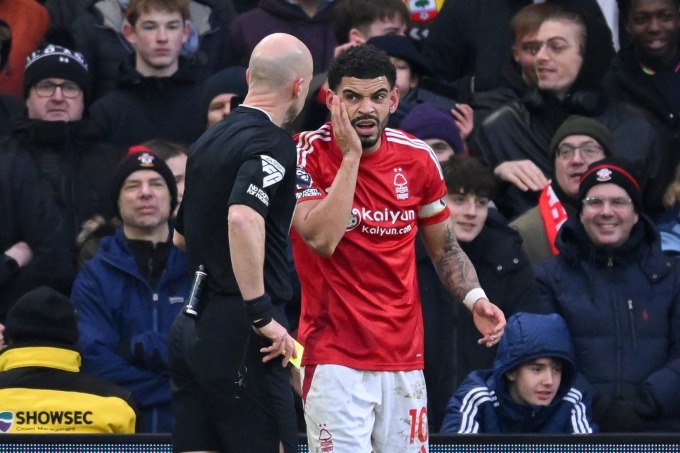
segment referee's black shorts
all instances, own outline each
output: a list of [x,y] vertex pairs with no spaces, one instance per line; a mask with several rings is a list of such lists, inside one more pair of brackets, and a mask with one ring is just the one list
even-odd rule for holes
[[[297,427],[289,369],[281,367],[281,359],[274,359],[263,365],[260,349],[271,345],[271,341],[256,334],[245,312],[242,299],[236,296],[218,296],[213,294],[202,303],[198,320],[179,314],[172,327],[169,343],[169,360],[174,420],[172,435],[174,452],[204,450],[245,453],[278,453],[280,441],[286,453],[297,452]],[[278,307],[274,318],[287,328],[282,308]],[[237,384],[241,375],[243,387]]]

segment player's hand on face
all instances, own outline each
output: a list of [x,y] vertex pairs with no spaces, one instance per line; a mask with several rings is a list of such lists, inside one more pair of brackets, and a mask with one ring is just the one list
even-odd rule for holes
[[297,354],[292,336],[287,331],[287,330],[276,321],[272,321],[259,329],[255,328],[256,332],[266,337],[272,341],[272,345],[267,347],[261,348],[260,351],[265,354],[262,360],[265,363],[281,355],[284,356],[282,363],[283,368],[287,365],[291,357],[297,358]]
[[363,151],[359,136],[351,123],[346,106],[338,95],[333,95],[331,106],[331,120],[333,124],[333,129],[336,142],[344,156],[351,155],[356,155],[360,157]]
[[474,322],[478,330],[484,336],[477,343],[491,347],[498,343],[503,335],[506,324],[506,320],[503,313],[500,309],[485,298],[481,298],[474,304],[472,312]]

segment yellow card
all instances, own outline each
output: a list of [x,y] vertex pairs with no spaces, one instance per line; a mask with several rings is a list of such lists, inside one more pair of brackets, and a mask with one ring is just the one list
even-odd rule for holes
[[299,369],[300,367],[303,354],[304,348],[297,340],[293,339],[294,340],[295,348],[297,354],[297,358],[293,358],[292,355],[289,361],[292,365]]

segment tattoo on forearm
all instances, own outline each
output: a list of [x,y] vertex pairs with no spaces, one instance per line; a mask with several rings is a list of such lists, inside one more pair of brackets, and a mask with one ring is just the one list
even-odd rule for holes
[[445,237],[443,255],[441,259],[436,265],[436,270],[440,279],[451,293],[459,300],[462,301],[468,292],[476,287],[480,287],[475,269],[467,256],[460,246],[451,228],[448,225],[445,232]]

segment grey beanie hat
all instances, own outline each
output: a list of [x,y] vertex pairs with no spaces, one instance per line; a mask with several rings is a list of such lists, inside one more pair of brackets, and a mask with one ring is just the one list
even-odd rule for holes
[[560,144],[566,137],[574,135],[584,135],[592,137],[603,147],[605,156],[610,157],[614,156],[614,140],[611,132],[605,125],[594,119],[578,115],[572,115],[566,119],[554,134],[550,144],[551,162],[555,161],[557,150]]

